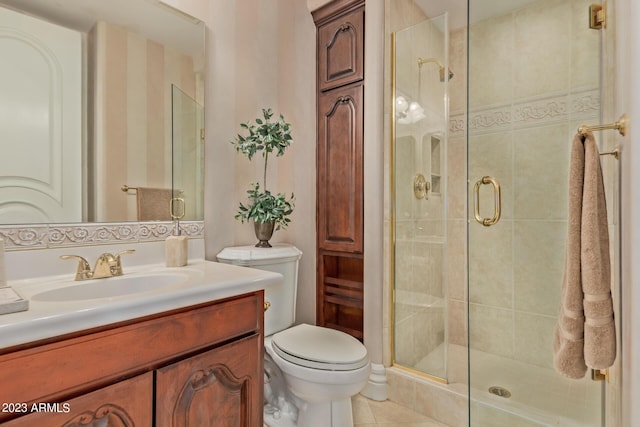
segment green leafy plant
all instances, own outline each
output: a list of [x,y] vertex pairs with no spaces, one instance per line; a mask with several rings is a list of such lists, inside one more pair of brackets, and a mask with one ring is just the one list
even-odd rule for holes
[[239,211],[235,216],[235,218],[243,221],[252,219],[256,222],[274,222],[277,229],[286,228],[290,221],[289,215],[293,212],[294,202],[294,197],[293,193],[288,201],[286,195],[281,193],[274,195],[269,190],[260,191],[260,187],[259,183],[253,183],[253,188],[247,191],[250,204],[246,206],[240,202]]
[[250,161],[256,153],[261,152],[264,162],[263,184],[261,188],[259,183],[252,183],[252,188],[247,191],[250,203],[246,205],[240,202],[239,211],[234,217],[243,222],[251,220],[255,222],[274,222],[277,230],[287,227],[290,222],[289,216],[293,211],[295,197],[293,192],[289,198],[283,193],[272,194],[266,187],[269,155],[274,152],[277,158],[283,155],[292,142],[291,127],[281,114],[277,120],[272,121],[273,113],[271,109],[262,109],[263,118],[256,118],[254,124],[248,122],[239,125],[246,131],[244,135],[238,134],[232,143],[237,151],[243,153]]

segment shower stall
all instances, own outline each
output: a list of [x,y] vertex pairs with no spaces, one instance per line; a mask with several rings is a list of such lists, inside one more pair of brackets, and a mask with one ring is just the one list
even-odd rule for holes
[[[389,329],[392,397],[451,426],[493,427],[544,426],[583,427],[617,426],[617,369],[614,365],[606,381],[598,381],[598,375],[574,381],[559,375],[553,368],[553,336],[559,309],[567,226],[569,146],[579,125],[601,123],[607,112],[611,83],[600,65],[610,46],[602,32],[588,28],[589,0],[468,1],[466,8],[456,8],[455,3],[432,0],[388,1],[390,57],[391,150],[390,155],[390,280]],[[608,205],[615,304],[618,297],[618,162],[612,155],[601,158]],[[603,132],[596,135],[602,152],[610,151],[616,143],[614,135]],[[455,16],[464,9],[465,20]]]

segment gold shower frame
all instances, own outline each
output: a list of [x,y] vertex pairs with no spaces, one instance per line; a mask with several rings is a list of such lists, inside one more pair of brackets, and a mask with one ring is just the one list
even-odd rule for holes
[[395,230],[396,218],[395,210],[396,206],[395,202],[396,198],[395,184],[396,170],[395,166],[396,154],[396,146],[395,142],[396,136],[395,106],[396,88],[396,32],[391,32],[390,48],[391,62],[390,72],[391,86],[391,104],[390,167],[390,221],[391,223],[389,228],[390,240],[389,284],[390,288],[389,309],[390,314],[389,319],[390,325],[389,329],[390,359],[391,366],[420,377],[442,384],[448,384],[448,379],[423,372],[403,365],[397,364],[395,358],[395,271],[396,263],[395,258],[396,236]]

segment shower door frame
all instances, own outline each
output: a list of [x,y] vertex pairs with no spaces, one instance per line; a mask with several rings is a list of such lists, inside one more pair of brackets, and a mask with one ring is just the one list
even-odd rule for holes
[[[396,138],[397,134],[396,123],[396,110],[395,99],[398,94],[396,80],[397,75],[396,52],[396,30],[390,34],[390,56],[391,60],[390,67],[391,91],[391,128],[390,173],[390,232],[389,281],[390,285],[389,312],[390,326],[389,330],[390,358],[391,366],[423,378],[442,384],[448,384],[446,350],[444,354],[444,365],[445,377],[440,377],[396,362],[396,308],[396,195]],[[445,127],[441,134],[441,142],[446,145],[448,137],[448,123],[449,117],[448,94],[445,90]],[[449,37],[447,33],[445,37],[445,52],[444,65],[445,73],[449,71],[448,50]],[[446,293],[444,299],[445,333],[444,346],[447,342],[447,327]],[[421,22],[415,24],[400,31],[431,21],[441,18],[444,14],[432,18],[428,18]],[[447,178],[446,173],[440,173],[443,187],[442,193],[446,195],[446,184]],[[443,197],[443,223],[446,223],[446,204]],[[447,161],[445,148],[444,153],[439,155],[445,165]],[[446,282],[442,285],[446,288]],[[447,248],[446,243],[442,246]],[[443,258],[443,269],[445,263]],[[445,28],[448,34],[448,27]]]

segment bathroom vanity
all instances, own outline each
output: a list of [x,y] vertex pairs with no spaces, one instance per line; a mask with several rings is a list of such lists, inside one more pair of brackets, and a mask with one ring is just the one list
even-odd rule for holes
[[[263,328],[264,288],[282,279],[278,274],[203,261],[200,266],[190,267],[192,278],[173,287],[124,296],[51,303],[40,299],[38,295],[48,295],[42,285],[24,285],[20,289],[32,304],[29,312],[12,314],[14,321],[0,318],[0,341],[11,335],[48,322],[62,334],[7,346],[0,350],[0,423],[4,426],[77,426],[94,425],[117,426],[209,426],[256,426],[262,424]],[[72,331],[72,324],[94,326]],[[48,306],[58,306],[56,316]]]

